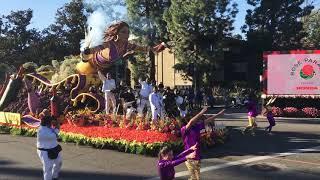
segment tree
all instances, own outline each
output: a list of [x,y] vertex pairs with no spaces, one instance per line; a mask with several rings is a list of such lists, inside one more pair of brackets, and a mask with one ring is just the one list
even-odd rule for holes
[[305,47],[309,49],[319,49],[320,47],[320,9],[316,9],[318,10],[311,11],[313,12],[309,15],[303,18],[304,19],[303,24],[303,28],[307,35],[303,40],[304,46]]
[[13,73],[9,65],[4,63],[0,63],[0,84],[1,86],[4,81],[5,81],[6,74],[7,72],[9,76],[11,72],[12,73]]
[[178,64],[174,68],[181,70],[190,78],[192,77],[195,88],[199,88],[205,73],[206,74],[212,77],[211,72],[215,62],[219,56],[223,53],[222,48],[225,37],[231,36],[231,32],[233,28],[232,24],[237,12],[237,4],[232,2],[231,0],[191,0],[187,3],[182,0],[172,0],[170,8],[166,12],[164,16],[167,26],[170,40],[171,40],[174,46],[174,52],[178,60]]
[[11,11],[10,15],[4,16],[0,19],[0,41],[1,39],[0,48],[0,57],[4,63],[13,65],[18,66],[28,61],[33,61],[36,56],[36,52],[34,50],[33,46],[39,42],[40,37],[40,33],[33,29],[29,29],[27,28],[32,18],[33,11],[30,9],[27,10]]
[[137,85],[138,83],[139,78],[145,79],[147,74],[148,74],[148,67],[150,66],[150,62],[145,60],[141,56],[143,55],[141,54],[138,55],[134,57],[137,59],[134,63],[131,63],[132,67],[131,66],[132,74],[132,78],[134,82],[134,85]]
[[[156,42],[163,41],[168,39],[166,28],[166,23],[163,19],[163,14],[166,9],[170,6],[171,0],[151,0],[147,1],[143,0],[126,0],[127,9],[128,13],[128,17],[130,25],[130,28],[134,35],[138,36],[140,42],[147,44],[150,46],[155,46]],[[155,80],[155,64],[154,53],[149,50],[147,59],[150,61],[151,65],[150,72],[150,76],[151,80]],[[138,69],[140,68],[135,68]]]
[[307,35],[303,30],[302,18],[310,13],[314,6],[309,5],[303,6],[304,0],[247,0],[248,4],[254,6],[254,10],[247,10],[246,23],[242,28],[247,37],[249,49],[254,55],[249,63],[249,68],[253,75],[252,80],[256,83],[258,83],[258,78],[262,73],[262,55],[263,51],[286,50],[298,49],[302,48],[302,39]]
[[[53,45],[51,44],[61,47],[59,50],[64,56],[74,54],[72,55],[76,55],[80,53],[80,39],[84,39],[86,23],[87,20],[86,15],[87,12],[92,12],[88,9],[85,9],[84,5],[83,0],[72,0],[71,2],[66,4],[62,7],[57,10],[56,14],[55,23],[49,26],[49,28],[45,29],[44,32],[47,38],[47,43]],[[62,51],[63,48],[66,51]]]
[[282,50],[286,50],[302,48],[301,39],[307,35],[303,30],[303,25],[301,19],[305,16],[311,13],[313,6],[309,5],[303,7],[304,0],[247,0],[248,4],[254,6],[254,10],[247,10],[246,21],[246,25],[244,25],[242,29],[246,33],[249,44],[257,50],[259,51]]

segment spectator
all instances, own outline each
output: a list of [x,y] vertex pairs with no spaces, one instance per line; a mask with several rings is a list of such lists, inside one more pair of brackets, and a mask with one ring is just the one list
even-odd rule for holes
[[200,108],[202,107],[203,97],[201,89],[198,89],[196,92],[196,99],[195,97],[196,101],[196,105],[199,109]]
[[173,92],[170,88],[171,87],[167,87],[163,97],[164,98],[165,110],[168,116],[171,117],[176,117],[177,115],[177,107],[175,101],[175,94]]
[[193,104],[194,102],[194,92],[192,88],[193,87],[189,88],[188,95],[187,94],[188,98],[188,102],[189,108],[190,110],[194,108]]
[[[57,180],[59,176],[59,174],[62,164],[61,146],[59,145],[58,144],[57,140],[60,127],[60,123],[56,121],[54,122],[53,123],[54,118],[52,117],[47,109],[44,109],[39,115],[41,120],[40,125],[37,132],[37,152],[43,166],[43,174],[44,180]],[[55,125],[54,129],[51,125]]]

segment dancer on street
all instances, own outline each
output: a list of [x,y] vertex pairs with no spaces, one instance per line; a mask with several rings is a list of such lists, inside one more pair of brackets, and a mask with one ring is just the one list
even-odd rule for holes
[[[193,146],[197,144],[197,148],[195,152],[196,153],[195,157],[186,161],[186,165],[189,171],[191,176],[190,179],[195,180],[199,180],[200,178],[200,135],[201,137],[200,131],[205,128],[205,123],[209,123],[211,121],[215,120],[216,117],[224,113],[225,109],[222,110],[215,115],[205,118],[204,115],[208,108],[206,105],[199,113],[191,118],[188,122],[184,121],[181,130],[181,134],[184,145],[185,150],[186,150]],[[191,117],[187,117],[183,119],[187,120]]]
[[256,120],[256,116],[258,115],[257,111],[257,107],[255,99],[255,95],[253,93],[249,95],[249,99],[247,103],[248,115],[248,126],[241,132],[244,134],[248,132],[249,131],[251,131],[251,135],[255,136],[255,129],[257,126]]
[[166,147],[162,148],[160,152],[159,153],[158,170],[160,177],[161,180],[173,180],[175,177],[175,172],[174,167],[184,162],[188,159],[191,159],[195,157],[195,150],[197,149],[197,145],[195,145],[184,151],[178,155],[174,157],[173,155],[173,151],[170,148]]
[[272,107],[268,106],[264,109],[266,109],[266,113],[265,114],[269,123],[269,126],[264,129],[269,132],[267,133],[270,135],[272,135],[271,130],[272,132],[272,128],[276,125],[275,120],[272,113],[271,108]]

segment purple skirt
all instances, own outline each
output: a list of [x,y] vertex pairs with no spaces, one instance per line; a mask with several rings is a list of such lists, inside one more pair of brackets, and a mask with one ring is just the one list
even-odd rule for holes
[[257,115],[257,113],[253,111],[249,111],[251,112],[248,112],[248,116],[252,117],[256,117]]

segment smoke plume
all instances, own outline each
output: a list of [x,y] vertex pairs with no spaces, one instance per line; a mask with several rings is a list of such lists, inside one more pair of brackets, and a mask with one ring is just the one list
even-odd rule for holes
[[86,48],[91,48],[102,44],[103,42],[104,32],[109,25],[115,22],[120,20],[124,20],[126,18],[125,13],[126,15],[126,11],[124,7],[125,4],[123,0],[112,0],[108,1],[102,0],[85,0],[84,4],[86,8],[94,10],[93,11],[93,13],[88,16],[87,25],[87,30],[85,38],[80,42],[81,46],[80,50],[82,51]]

